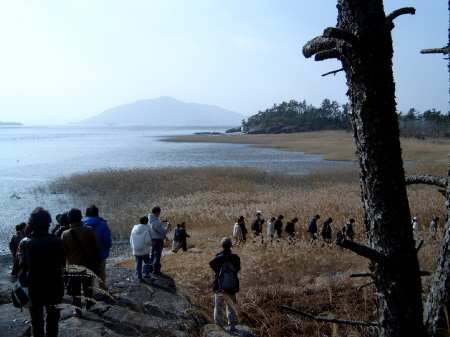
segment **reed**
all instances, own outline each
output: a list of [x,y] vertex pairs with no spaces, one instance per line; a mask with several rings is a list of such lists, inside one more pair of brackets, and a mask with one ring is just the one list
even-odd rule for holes
[[[187,222],[189,252],[163,256],[163,272],[174,278],[179,288],[206,314],[203,320],[210,321],[214,304],[210,287],[213,274],[208,263],[220,249],[220,237],[230,236],[234,224],[240,215],[244,215],[248,229],[257,210],[263,210],[266,219],[283,213],[285,220],[295,217],[299,218],[296,243],[290,246],[286,239],[272,240],[250,237],[245,245],[233,247],[233,251],[241,256],[242,270],[240,274],[241,291],[238,295],[239,322],[249,325],[262,336],[291,336],[295,335],[314,336],[372,336],[374,329],[312,322],[281,311],[279,305],[288,305],[314,314],[353,320],[376,320],[376,310],[373,304],[373,285],[359,291],[355,289],[367,280],[347,278],[350,272],[368,272],[367,261],[344,249],[318,241],[315,247],[310,247],[307,226],[311,218],[317,213],[321,215],[321,222],[329,217],[333,218],[332,228],[334,233],[351,217],[355,218],[356,241],[364,243],[366,239],[363,223],[363,211],[357,169],[322,170],[306,175],[290,175],[271,173],[249,168],[227,168],[207,167],[203,168],[111,170],[67,177],[50,183],[49,190],[71,194],[75,205],[96,204],[108,221],[117,240],[127,240],[132,227],[141,215],[148,214],[154,205],[162,206],[162,217],[174,223]],[[428,240],[418,254],[422,270],[434,271],[443,225],[441,221],[438,235],[425,230],[434,215],[445,219],[445,199],[434,187],[410,186],[408,190],[412,215],[420,218],[424,227],[420,235]],[[407,173],[428,173],[445,176],[448,165],[436,163],[407,166]],[[124,261],[121,265],[134,269],[134,261]],[[424,286],[427,290],[430,278],[424,278]]]

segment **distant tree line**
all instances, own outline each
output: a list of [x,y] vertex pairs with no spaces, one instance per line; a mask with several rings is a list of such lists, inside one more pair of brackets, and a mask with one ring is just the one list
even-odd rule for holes
[[[242,121],[243,130],[249,133],[289,133],[328,130],[352,130],[349,116],[350,112],[349,104],[342,105],[335,101],[324,99],[319,108],[307,103],[306,100],[300,101],[292,100],[279,104],[275,104],[270,108],[251,116],[246,120]],[[398,120],[402,136],[422,138],[429,137],[450,137],[450,115],[431,109],[421,113],[412,107],[405,115],[402,111],[398,113]]]
[[401,134],[404,137],[430,138],[439,137],[443,137],[447,138],[450,137],[450,113],[445,114],[433,108],[425,111],[422,113],[413,108],[412,108],[405,114],[399,111],[398,116]]

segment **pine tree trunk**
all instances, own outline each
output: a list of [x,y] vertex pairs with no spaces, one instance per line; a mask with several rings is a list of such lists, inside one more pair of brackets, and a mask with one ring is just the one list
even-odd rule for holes
[[367,233],[368,243],[373,250],[385,256],[385,260],[372,261],[369,266],[372,272],[376,287],[376,302],[379,314],[379,335],[384,337],[411,336],[419,337],[426,335],[423,323],[423,308],[421,298],[422,288],[419,273],[419,267],[411,225],[399,136],[399,130],[396,111],[395,88],[392,72],[392,59],[393,51],[391,33],[393,26],[392,20],[385,15],[382,0],[339,0],[337,5],[339,13],[337,29],[327,29],[323,36],[309,42],[304,48],[305,57],[316,53],[316,59],[337,58],[341,60],[347,78],[348,90],[352,112],[351,116],[360,169],[360,181],[367,222]]

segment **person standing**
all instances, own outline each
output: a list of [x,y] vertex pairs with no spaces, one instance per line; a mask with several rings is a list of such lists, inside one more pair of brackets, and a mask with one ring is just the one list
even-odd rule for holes
[[332,218],[328,218],[324,223],[322,230],[322,237],[325,242],[330,243],[331,243],[332,233],[331,223],[333,222]]
[[25,229],[27,225],[25,222],[23,222],[15,226],[16,232],[12,237],[9,243],[9,247],[13,260],[13,266],[11,271],[11,275],[16,277],[19,270],[19,258],[17,253],[19,245],[22,239],[26,237],[25,233]]
[[355,219],[351,218],[345,226],[345,233],[346,237],[348,237],[352,242],[353,240],[354,235],[353,224],[355,223]]
[[247,231],[245,223],[244,218],[245,220],[244,216],[239,216],[240,224],[242,235],[242,242],[245,243],[246,241],[246,236],[248,233],[248,229]]
[[419,218],[417,216],[413,218],[412,223],[413,230],[416,232],[418,232],[420,228],[419,222]]
[[275,231],[274,226],[276,218],[274,217],[273,217],[268,221],[267,226],[267,234],[272,240],[274,236],[275,235]]
[[167,225],[165,228],[162,223],[159,219],[161,213],[161,209],[158,205],[152,208],[152,213],[149,218],[150,227],[150,231],[152,238],[152,246],[150,258],[150,272],[156,275],[162,275],[161,268],[161,260],[162,252],[164,244],[164,239],[166,238],[166,234],[169,232],[171,224],[167,220]]
[[233,235],[232,235],[238,245],[242,242],[243,238],[242,230],[240,224],[242,220],[240,219],[242,218],[238,218],[238,219],[234,226],[233,231]]
[[52,234],[57,235],[55,236],[61,237],[62,233],[66,230],[70,229],[70,225],[67,216],[67,211],[66,213],[62,213],[60,216],[58,225],[53,229]]
[[180,227],[179,234],[179,241],[178,245],[175,250],[175,254],[180,248],[184,251],[187,251],[187,238],[191,236],[187,233],[185,226],[186,228],[186,223],[184,222],[182,222]]
[[[214,298],[215,302],[214,315],[214,323],[221,328],[224,328],[223,310],[226,302],[226,310],[230,332],[236,330],[236,314],[234,308],[237,301],[236,297],[236,293],[239,292],[239,281],[237,274],[240,270],[240,257],[236,254],[232,254],[231,248],[233,243],[229,237],[226,237],[221,239],[221,245],[223,249],[220,253],[218,253],[214,259],[209,262],[209,264],[215,274],[213,285],[213,290],[215,294]],[[221,272],[225,274],[225,268],[222,268],[228,261],[232,266],[227,265],[227,270],[234,274],[234,286],[225,290],[222,282]]]
[[278,238],[281,238],[282,236],[283,224],[282,219],[283,221],[284,217],[283,215],[279,215],[275,221],[274,225],[274,229],[276,232],[278,236]]
[[[32,305],[29,309],[32,328],[32,333],[34,337],[54,337],[58,336],[58,324],[60,316],[60,309],[55,307],[61,303],[64,293],[64,284],[62,272],[62,267],[64,263],[65,252],[61,238],[53,235],[48,232],[51,224],[51,217],[49,212],[38,206],[30,215],[28,224],[32,231],[28,237],[20,242],[19,249],[19,268],[24,269],[25,275],[25,280],[23,285],[28,286],[29,294]],[[44,307],[46,312],[46,325],[44,328]]]
[[264,222],[264,221],[261,216],[261,212],[257,212],[256,215],[256,217],[253,222],[251,226],[251,228],[253,231],[255,237],[258,237],[262,231],[262,226]]
[[99,277],[101,281],[99,283],[99,287],[104,290],[107,290],[106,283],[106,260],[109,256],[112,245],[111,231],[107,222],[103,218],[99,216],[99,209],[93,204],[86,208],[86,217],[83,221],[83,225],[86,226],[92,227],[96,233],[101,252],[101,271]]
[[174,230],[174,233],[172,247],[172,252],[175,252],[175,249],[178,247],[179,243],[179,231],[181,227],[181,224],[177,224],[177,226]]
[[[73,208],[68,213],[68,220],[70,224],[70,229],[63,232],[62,237],[63,244],[67,254],[66,259],[66,267],[69,272],[69,281],[67,286],[69,295],[73,296],[73,304],[76,308],[74,317],[82,318],[81,291],[81,287],[83,287],[83,293],[85,298],[93,298],[93,283],[94,277],[92,273],[98,274],[101,263],[101,252],[99,243],[95,232],[93,228],[89,226],[84,226],[82,220],[82,214],[79,209]],[[86,300],[86,309],[90,309],[93,305],[92,301]]]
[[[135,259],[135,278],[140,282],[142,282],[142,272],[144,272],[144,277],[148,278],[150,271],[150,254],[151,246],[152,242],[148,225],[148,216],[141,216],[139,224],[134,226],[131,232],[130,239],[130,243]],[[144,269],[143,267],[144,262]]]
[[316,235],[318,230],[317,223],[317,221],[320,217],[320,215],[316,214],[311,220],[309,225],[308,227],[308,231],[310,234],[311,238],[310,245],[314,247],[315,241],[317,239],[317,235]]

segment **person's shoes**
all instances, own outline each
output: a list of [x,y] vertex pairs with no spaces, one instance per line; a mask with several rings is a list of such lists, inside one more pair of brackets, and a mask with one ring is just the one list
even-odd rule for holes
[[145,273],[147,274],[144,274],[144,278],[151,278],[151,275],[149,273]]
[[144,283],[144,282],[143,278],[138,278],[136,279],[137,283]]
[[86,304],[86,310],[88,310],[92,308],[95,304],[95,302],[89,301],[87,301]]
[[153,274],[159,276],[163,275],[162,274],[162,272],[160,271],[155,271],[157,270],[153,271]]
[[73,314],[75,318],[81,318],[83,317],[82,312],[80,309],[76,309],[74,312],[74,314]]

